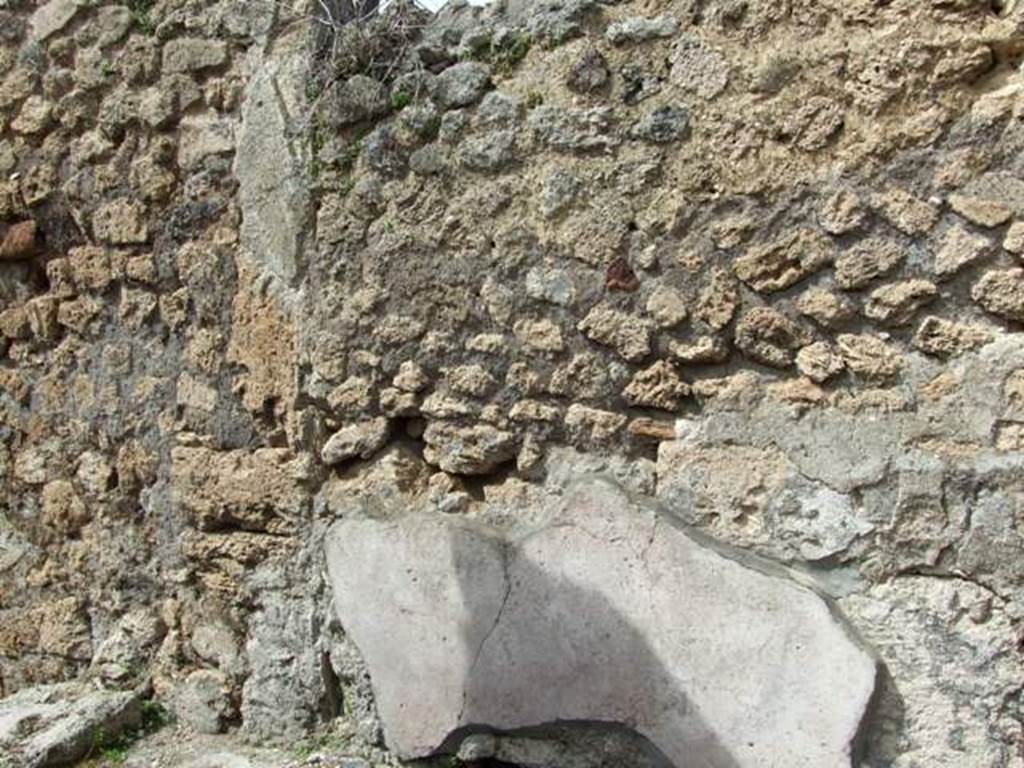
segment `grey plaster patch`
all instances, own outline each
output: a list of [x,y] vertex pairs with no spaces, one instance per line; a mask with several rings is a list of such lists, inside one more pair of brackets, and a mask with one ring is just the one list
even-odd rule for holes
[[388,746],[402,758],[423,757],[450,746],[452,737],[485,728],[507,731],[569,721],[624,723],[651,741],[671,765],[848,767],[852,743],[874,687],[875,663],[817,594],[782,576],[755,570],[695,542],[651,508],[638,505],[612,483],[592,477],[568,489],[564,504],[549,498],[550,519],[523,537],[507,537],[476,522],[417,510],[392,521],[350,517],[334,525],[326,540],[327,564],[339,619],[368,662]]

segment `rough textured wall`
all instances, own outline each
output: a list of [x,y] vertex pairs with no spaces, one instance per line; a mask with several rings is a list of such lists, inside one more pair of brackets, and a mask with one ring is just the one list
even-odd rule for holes
[[0,533],[0,694],[85,674],[122,687],[145,683],[208,731],[238,725],[255,740],[305,732],[345,707],[347,728],[371,746],[377,738],[364,673],[329,609],[319,546],[326,526],[358,495],[385,509],[427,497],[446,513],[525,520],[575,472],[603,470],[709,538],[786,564],[818,583],[885,667],[860,759],[868,766],[1021,766],[1019,709],[1024,417],[1024,243],[1023,9],[1012,2],[510,1],[505,11],[454,7],[432,20],[408,10],[364,28],[311,32],[306,7],[264,2],[10,2],[0,7],[0,301],[4,350]]

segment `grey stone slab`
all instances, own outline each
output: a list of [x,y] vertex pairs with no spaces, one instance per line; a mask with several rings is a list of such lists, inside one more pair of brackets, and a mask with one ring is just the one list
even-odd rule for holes
[[471,521],[416,510],[398,519],[385,521],[351,517],[334,525],[327,537],[327,561],[337,612],[346,630],[363,653],[371,675],[388,745],[404,759],[446,750],[465,734],[489,728],[507,732],[570,721],[624,724],[649,740],[669,764],[677,766],[825,768],[850,765],[850,749],[875,684],[875,659],[856,642],[822,597],[782,575],[750,567],[694,541],[652,508],[637,504],[610,482],[593,477],[569,489],[563,502],[552,498],[548,522],[522,537],[501,534]]
[[123,730],[139,725],[142,716],[141,697],[135,692],[97,690],[86,684],[69,683],[25,689],[12,696],[0,701],[0,755],[7,755],[19,768],[41,768],[71,764],[84,756],[94,745],[98,734],[115,739]]

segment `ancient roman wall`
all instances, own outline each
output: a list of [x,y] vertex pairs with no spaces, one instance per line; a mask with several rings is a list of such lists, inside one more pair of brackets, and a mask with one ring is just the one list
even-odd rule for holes
[[546,0],[473,8],[455,3],[435,17],[401,4],[371,22],[329,28],[301,2],[213,0],[5,0],[0,9],[0,698],[59,681],[88,679],[163,701],[184,723],[208,733],[235,729],[255,742],[297,738],[327,724],[375,761],[388,761],[362,655],[335,612],[323,541],[339,518],[397,518],[412,509],[519,533],[546,519],[578,477],[600,476],[706,544],[816,591],[838,621],[880,664],[872,700],[849,746],[859,767],[1021,767],[1021,588],[1024,577],[1024,77],[1024,6],[985,0]]

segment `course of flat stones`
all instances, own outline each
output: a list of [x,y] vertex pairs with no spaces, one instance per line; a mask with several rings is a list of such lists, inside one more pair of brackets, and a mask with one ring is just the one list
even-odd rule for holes
[[522,768],[1024,768],[1024,335],[1024,3],[1002,0],[506,0],[481,7],[456,0],[436,14],[400,0],[362,18],[346,0],[0,0],[0,768],[70,765],[211,768],[518,766]]

